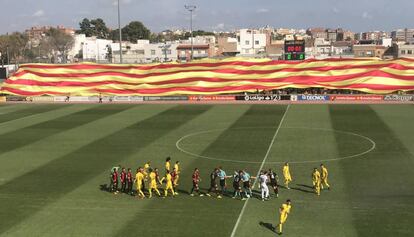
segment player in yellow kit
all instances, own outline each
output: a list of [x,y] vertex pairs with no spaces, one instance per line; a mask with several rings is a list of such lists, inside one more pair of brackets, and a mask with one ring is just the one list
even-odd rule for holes
[[171,166],[170,163],[171,159],[172,158],[168,157],[167,156],[165,165],[166,173],[169,173],[170,171]]
[[286,221],[289,214],[290,214],[291,208],[291,201],[289,198],[279,209],[279,215],[280,213],[279,219],[279,223],[277,227],[279,232],[278,233],[278,234],[282,234],[283,225]]
[[291,177],[289,164],[287,161],[283,167],[283,174],[285,181],[285,186],[287,189],[291,189],[289,188],[289,184],[292,180],[292,177]]
[[142,188],[144,180],[144,176],[142,172],[143,171],[141,167],[137,169],[137,172],[135,180],[136,181],[137,193],[137,197],[144,198],[145,196],[143,192],[142,193]]
[[144,176],[144,180],[142,186],[142,190],[145,191],[146,187],[146,183],[148,180],[148,176],[150,172],[149,171],[150,167],[150,163],[148,160],[148,162],[144,164],[144,168],[142,169],[142,173]]
[[173,188],[172,177],[170,173],[168,172],[167,171],[165,178],[164,176],[161,180],[162,183],[165,179],[166,180],[166,184],[164,192],[164,197],[167,197],[168,193],[168,190],[170,190],[173,196],[176,195]]
[[149,176],[150,178],[149,191],[149,198],[153,197],[152,196],[152,190],[154,190],[157,194],[158,196],[162,196],[161,195],[158,189],[157,182],[157,175],[155,171],[153,171],[150,167],[149,172],[150,172]]
[[145,163],[144,166],[144,170],[147,172],[149,172],[149,170],[151,167],[150,161],[149,161]]
[[327,168],[322,164],[320,165],[321,169],[321,187],[322,191],[324,188],[324,184],[328,189],[328,190],[330,189],[330,185],[328,183],[328,173],[329,175]]
[[175,187],[178,186],[178,183],[180,175],[180,172],[179,163],[180,165],[179,161],[176,161],[175,166],[174,164],[174,169],[176,173],[176,175],[174,179],[174,185]]
[[318,196],[320,196],[321,186],[321,177],[320,173],[317,168],[314,168],[314,170],[312,174],[312,179],[313,185],[315,192]]

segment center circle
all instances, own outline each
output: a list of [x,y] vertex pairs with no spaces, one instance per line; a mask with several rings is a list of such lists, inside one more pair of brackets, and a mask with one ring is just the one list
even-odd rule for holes
[[[374,141],[370,138],[354,132],[336,130],[325,128],[293,127],[281,127],[273,144],[267,160],[265,163],[270,164],[281,164],[287,161],[291,163],[312,163],[334,161],[359,157],[364,155],[375,149],[376,145]],[[278,128],[272,127],[239,127],[241,128],[221,129],[216,129],[201,131],[185,135],[176,142],[177,149],[186,154],[194,157],[211,160],[240,163],[255,164],[261,164],[262,161],[247,160],[249,157],[256,156],[258,152],[263,153],[259,159],[263,159],[263,157],[270,144],[271,137],[266,140],[266,144],[255,144],[256,139],[262,138],[265,136],[269,137],[269,130],[274,131]],[[216,144],[219,137],[224,144]],[[223,139],[222,132],[226,130],[225,136]],[[247,140],[242,139],[250,139],[251,143]],[[262,150],[257,150],[258,146]]]

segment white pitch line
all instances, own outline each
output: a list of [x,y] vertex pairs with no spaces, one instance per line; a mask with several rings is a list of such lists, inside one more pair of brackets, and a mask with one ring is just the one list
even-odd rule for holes
[[[333,158],[329,158],[317,160],[298,161],[290,160],[288,159],[290,164],[301,164],[316,163],[336,161],[354,158],[362,156],[372,151],[376,148],[376,144],[374,140],[366,136],[353,132],[345,131],[323,128],[301,127],[284,127],[281,129],[299,129],[327,131],[350,135],[358,137],[366,140],[371,143],[372,146],[367,150],[360,153],[350,155],[341,157]],[[240,160],[230,159],[226,159],[214,157],[200,155],[186,150],[181,147],[180,144],[182,141],[196,135],[204,134],[213,132],[226,130],[225,128],[223,129],[215,129],[202,131],[194,133],[188,134],[180,138],[176,143],[176,148],[180,151],[188,155],[199,158],[211,160],[239,163],[250,164],[259,164],[262,162]],[[263,128],[270,129],[274,129],[277,127],[240,127],[238,128],[232,128],[233,130],[252,129],[259,129]],[[279,161],[277,162],[266,162],[266,164],[283,164],[287,161]]]
[[[257,177],[254,182],[252,186],[253,187],[255,187],[261,170],[262,170],[265,163],[271,151],[273,145],[275,141],[281,127],[284,121],[288,111],[290,107],[290,104],[289,104],[286,109],[282,118],[280,121],[278,126],[273,137],[265,155],[258,171],[256,177]],[[242,208],[235,225],[232,231],[231,236],[232,237],[234,237],[243,215],[246,207],[250,199],[251,198],[247,199]]]

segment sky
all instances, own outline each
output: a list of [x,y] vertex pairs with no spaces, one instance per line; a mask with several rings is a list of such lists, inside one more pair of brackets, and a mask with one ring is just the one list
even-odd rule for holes
[[[190,16],[184,5],[196,5],[197,7],[194,13],[194,29],[201,29],[211,31],[225,31],[243,28],[269,26],[280,28],[296,28],[305,29],[311,27],[327,27],[334,28],[339,27],[357,32],[376,30],[390,31],[394,29],[405,28],[414,28],[414,0],[278,0],[120,0],[122,26],[133,20],[138,20],[142,22],[153,32],[159,32],[166,29],[188,29]],[[77,28],[82,18],[102,18],[110,28],[117,28],[117,0],[0,0],[0,34],[16,31],[22,31],[33,26],[42,26],[46,25],[55,26],[60,25]]]

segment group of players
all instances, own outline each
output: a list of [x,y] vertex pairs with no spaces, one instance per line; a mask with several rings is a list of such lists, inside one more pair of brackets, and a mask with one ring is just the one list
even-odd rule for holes
[[[158,168],[152,168],[150,162],[145,163],[143,167],[139,167],[134,175],[129,167],[127,171],[119,165],[111,169],[109,190],[115,194],[119,194],[120,192],[132,195],[134,194],[133,189],[134,184],[136,188],[136,196],[142,199],[146,197],[151,198],[154,191],[159,197],[167,197],[169,192],[174,196],[178,195],[177,189],[180,176],[180,165],[179,161],[176,161],[172,170],[171,169],[171,159],[169,156],[166,160],[165,169],[165,175],[161,178]],[[158,186],[163,185],[165,182],[164,193],[162,196]],[[146,196],[144,192],[146,189],[146,183],[148,183],[148,196]],[[119,190],[119,183],[121,187]]]
[[[146,182],[148,182],[148,198],[152,197],[153,191],[160,197],[166,198],[169,192],[174,196],[178,195],[177,188],[179,184],[180,174],[180,162],[176,161],[171,171],[171,158],[167,157],[165,164],[165,174],[161,179],[158,168],[151,168],[150,162],[145,163],[143,167],[138,167],[134,176],[130,168],[127,170],[119,165],[111,169],[110,185],[109,190],[115,194],[121,192],[133,195],[133,186],[136,185],[136,196],[142,199],[147,197],[144,192]],[[201,181],[199,168],[195,168],[192,175],[192,188],[190,192],[190,196],[195,196],[195,192],[199,196],[205,195],[211,197],[214,193],[217,198],[221,198],[228,193],[227,188],[226,179],[233,179],[233,187],[232,198],[244,200],[253,196],[252,188],[255,183],[258,183],[258,187],[261,191],[261,201],[269,200],[270,196],[268,185],[270,185],[274,191],[275,197],[279,197],[279,179],[277,174],[271,169],[260,171],[258,177],[251,176],[246,169],[236,171],[231,175],[227,175],[221,166],[213,170],[210,175],[210,187],[206,193],[201,193],[199,185]],[[322,163],[319,170],[315,167],[311,175],[314,192],[319,197],[324,186],[330,189],[328,181],[328,170]],[[279,223],[277,227],[278,234],[282,234],[283,225],[286,221],[291,209],[291,201],[288,199],[279,209]],[[284,181],[284,188],[290,189],[289,185],[292,181],[289,163],[285,163],[282,170]],[[165,184],[163,196],[158,187]],[[121,188],[117,189],[120,182]],[[252,180],[255,180],[252,185]]]
[[[205,195],[210,196],[216,193],[217,198],[221,198],[227,191],[226,179],[233,178],[233,198],[239,198],[243,200],[252,196],[252,187],[251,180],[257,179],[258,183],[258,187],[261,191],[261,199],[264,201],[269,199],[270,195],[268,186],[270,185],[275,193],[275,197],[279,197],[279,179],[277,174],[272,169],[260,171],[259,176],[257,177],[252,176],[245,170],[234,171],[234,175],[228,176],[221,166],[213,170],[210,175],[210,187]],[[323,189],[324,185],[329,189],[330,187],[328,183],[328,170],[322,163],[319,170],[315,167],[312,176],[312,181],[315,194],[320,195],[321,189]],[[200,192],[199,185],[200,181],[201,181],[199,169],[196,168],[193,173],[192,178],[193,186],[190,195],[193,196],[195,191],[199,196],[204,196],[204,194]],[[283,173],[285,188],[290,190],[289,184],[292,180],[289,163],[285,163],[283,167]]]
[[[258,178],[250,175],[247,170],[241,170],[235,171],[232,175],[228,176],[221,166],[213,170],[210,175],[210,186],[206,194],[208,196],[212,196],[212,194],[215,194],[217,198],[221,198],[227,193],[227,179],[233,179],[232,186],[233,187],[232,198],[236,199],[237,198],[244,200],[253,196],[252,189],[252,185],[251,181]],[[259,176],[260,184],[260,188],[262,191],[262,200],[269,200],[269,193],[267,185],[270,184],[274,190],[276,198],[278,195],[278,177],[276,173],[271,169],[267,171],[262,171]],[[200,178],[200,174],[198,168],[196,168],[193,173],[192,178],[193,186],[190,195],[193,196],[195,191],[199,196],[204,196],[204,194],[200,192],[199,186]],[[262,190],[267,188],[267,194]]]

